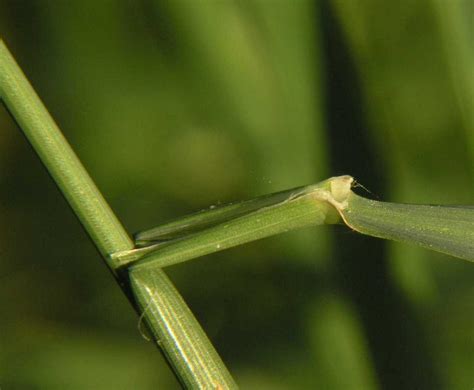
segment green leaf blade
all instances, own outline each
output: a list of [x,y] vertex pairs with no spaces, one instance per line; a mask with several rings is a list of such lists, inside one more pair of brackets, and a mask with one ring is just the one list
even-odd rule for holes
[[399,204],[370,200],[351,193],[348,198],[348,206],[340,212],[348,226],[361,233],[377,237],[415,244],[453,256],[474,262],[474,208],[470,206],[446,206]]

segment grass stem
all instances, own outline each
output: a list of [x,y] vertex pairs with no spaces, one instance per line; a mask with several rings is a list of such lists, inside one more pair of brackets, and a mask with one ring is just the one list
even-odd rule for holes
[[[78,217],[110,268],[116,277],[117,263],[112,255],[117,252],[131,250],[134,246],[129,236],[110,208],[41,101],[17,64],[4,43],[0,39],[0,97],[24,133]],[[155,341],[164,353],[180,382],[187,388],[215,388],[230,389],[236,386],[222,361],[197,321],[174,286],[161,269],[155,268],[148,276],[136,271],[130,276],[131,286],[135,289],[139,308],[145,301],[150,310],[144,310],[143,316],[155,337]]]

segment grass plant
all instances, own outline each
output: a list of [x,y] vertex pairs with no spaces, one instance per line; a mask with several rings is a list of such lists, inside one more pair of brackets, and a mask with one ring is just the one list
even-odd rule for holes
[[327,224],[345,223],[355,231],[373,236],[416,244],[474,262],[474,208],[468,207],[405,205],[369,200],[352,193],[354,179],[350,176],[334,177],[317,184],[285,191],[234,204],[213,208],[137,234],[134,243],[99,191],[16,63],[3,42],[0,42],[0,97],[24,133],[83,225],[113,274],[149,328],[155,342],[166,357],[181,384],[187,388],[233,389],[237,386],[218,354],[177,290],[167,277],[162,268],[272,235],[307,226]]

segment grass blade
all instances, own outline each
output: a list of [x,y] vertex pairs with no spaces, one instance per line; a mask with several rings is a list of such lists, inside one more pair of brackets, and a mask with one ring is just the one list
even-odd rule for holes
[[[132,269],[151,266],[164,267],[272,235],[307,226],[341,222],[341,218],[350,227],[358,232],[376,237],[411,243],[467,260],[474,261],[474,208],[470,206],[439,206],[400,204],[375,201],[358,196],[349,189],[355,181],[349,176],[341,176],[329,179],[318,184],[278,193],[196,214],[137,235],[140,244],[150,244],[145,247],[133,250],[116,253],[114,261],[122,265],[132,265]],[[170,241],[160,242],[163,238],[178,237]]]
[[348,198],[348,206],[342,211],[342,215],[348,226],[361,233],[377,237],[416,244],[427,248],[474,262],[474,208],[470,206],[442,206],[399,204],[370,200],[359,196],[351,192]]

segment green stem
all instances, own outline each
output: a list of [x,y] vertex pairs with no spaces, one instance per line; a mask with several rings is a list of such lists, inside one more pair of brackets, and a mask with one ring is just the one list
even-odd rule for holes
[[102,255],[108,262],[110,269],[115,270],[115,265],[107,255],[118,251],[133,248],[133,243],[119,222],[62,134],[58,127],[2,41],[0,41],[0,96],[6,106],[15,119],[73,209]]
[[331,218],[338,219],[334,208],[326,202],[316,200],[309,195],[271,207],[265,208],[223,223],[211,228],[206,229],[199,233],[183,238],[157,249],[134,265],[133,269],[154,264],[159,267],[163,267],[182,262],[252,241],[302,227],[327,223]]
[[[312,185],[265,196],[233,205],[223,206],[218,209],[202,212],[139,234],[137,238],[142,244],[149,242],[149,246],[130,251],[125,251],[113,254],[116,262],[128,266],[133,263],[132,269],[152,266],[163,267],[182,262],[262,238],[307,226],[341,222],[338,210],[345,206],[344,201],[350,191],[353,180],[351,176],[340,176]],[[168,237],[172,229],[175,240],[160,242],[164,237]],[[186,234],[190,231],[194,231],[195,226],[208,227],[194,233]]]
[[[80,162],[3,42],[0,39],[0,97],[19,125],[45,165],[116,277],[117,263],[112,255],[117,252],[133,249],[133,243]],[[212,388],[218,385],[222,388],[235,388],[236,386],[227,370],[208,339],[178,292],[162,270],[154,269],[151,288],[147,280],[140,272],[130,275],[131,285],[135,289],[139,306],[152,296],[155,301],[150,307],[159,307],[161,311],[145,310],[143,316],[155,336],[156,343],[162,348],[179,380],[187,388]],[[190,362],[201,362],[190,369]],[[144,296],[143,291],[151,293]]]
[[177,376],[185,387],[191,389],[234,389],[238,388],[199,324],[190,311],[181,297],[172,284],[168,282],[163,272],[155,266],[144,267],[139,270],[131,270],[129,274],[132,288],[140,308],[146,318],[153,337],[159,344],[171,365],[175,368]]
[[164,242],[184,237],[184,236],[204,230],[205,228],[212,227],[238,217],[246,215],[263,208],[272,206],[284,202],[302,192],[305,188],[297,188],[251,199],[246,201],[216,206],[212,206],[208,209],[186,216],[179,218],[179,219],[139,233],[135,235],[135,242],[138,247],[145,247],[157,243]]

